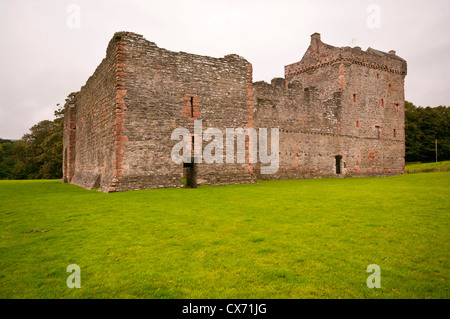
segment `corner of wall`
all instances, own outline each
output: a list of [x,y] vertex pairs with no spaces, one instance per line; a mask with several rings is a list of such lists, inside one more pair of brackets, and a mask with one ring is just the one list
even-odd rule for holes
[[127,75],[126,71],[127,67],[126,63],[126,55],[125,48],[127,44],[125,37],[117,33],[114,38],[116,42],[115,51],[115,99],[116,107],[115,111],[114,154],[114,158],[113,162],[114,168],[114,176],[112,181],[106,191],[109,192],[113,192],[120,188],[124,170],[124,166],[123,163],[126,156],[125,154],[126,142],[128,139],[127,135],[125,134],[126,128],[124,124],[124,120],[126,117],[126,112],[127,108],[124,99],[127,93],[125,86],[125,80]]

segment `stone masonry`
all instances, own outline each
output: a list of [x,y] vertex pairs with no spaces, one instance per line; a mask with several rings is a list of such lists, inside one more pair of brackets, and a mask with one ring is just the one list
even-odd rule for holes
[[[370,48],[364,51],[357,47],[336,47],[323,43],[317,33],[311,35],[311,43],[301,61],[285,67],[285,78],[275,78],[270,82],[252,82],[252,66],[246,59],[234,54],[216,58],[166,50],[136,34],[128,32],[117,32],[110,42],[104,59],[80,91],[70,96],[65,106],[63,161],[63,181],[106,192],[169,187],[195,187],[201,185],[219,185],[243,183],[253,183],[259,179],[290,179],[324,177],[381,176],[404,173],[405,138],[404,131],[404,78],[406,74],[406,62],[393,51],[386,53]],[[279,128],[279,170],[274,174],[260,174],[260,163],[250,163],[248,139],[246,145],[246,163],[174,163],[171,158],[172,147],[179,141],[171,140],[171,134],[175,128],[187,128],[191,133],[192,143],[199,143],[204,148],[208,143],[194,129],[194,121],[202,119],[203,130],[207,128],[217,128],[224,132],[224,146],[226,128]]]

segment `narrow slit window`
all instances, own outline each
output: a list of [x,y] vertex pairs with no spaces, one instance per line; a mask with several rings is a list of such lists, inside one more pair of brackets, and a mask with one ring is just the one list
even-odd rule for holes
[[353,102],[356,103],[357,101],[357,96],[354,92],[353,97]]
[[193,134],[191,137],[191,162],[194,163],[195,163],[196,154],[195,143],[195,137]]
[[395,128],[393,130],[393,137],[396,138],[397,136],[397,132]]
[[380,126],[375,126],[375,138],[379,139],[380,137]]
[[190,99],[190,106],[191,118],[195,117],[194,116],[194,111],[193,100],[193,96],[191,96]]

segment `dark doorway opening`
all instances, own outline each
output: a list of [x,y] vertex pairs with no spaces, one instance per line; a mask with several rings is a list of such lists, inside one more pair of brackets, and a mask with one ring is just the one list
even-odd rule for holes
[[342,156],[340,155],[336,155],[338,156],[335,156],[336,174],[341,174],[341,164]]
[[195,160],[192,158],[190,163],[183,163],[183,185],[186,187],[192,188],[196,188],[197,186],[197,164],[192,162]]
[[196,188],[197,186],[197,165],[194,160],[194,158],[192,155],[194,151],[195,138],[192,135],[191,144],[191,158],[190,163],[184,163],[183,161],[183,185],[186,187],[192,188]]

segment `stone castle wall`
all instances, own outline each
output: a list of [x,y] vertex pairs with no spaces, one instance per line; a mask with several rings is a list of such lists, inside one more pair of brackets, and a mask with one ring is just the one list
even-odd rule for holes
[[[392,54],[387,54],[371,49],[365,52],[358,48],[336,48],[321,42],[319,34],[314,34],[309,48],[301,61],[285,67],[286,79],[274,79],[271,84],[260,82],[254,83],[255,97],[255,127],[280,127],[280,171],[272,177],[258,174],[257,178],[266,179],[343,176],[382,176],[403,173],[404,169],[404,77],[406,73],[406,62]],[[340,166],[337,171],[336,160],[339,155]]]
[[[320,177],[366,176],[381,176],[404,173],[404,78],[406,74],[406,62],[392,52],[386,53],[372,49],[364,51],[358,48],[338,48],[323,43],[318,34],[311,35],[311,44],[301,61],[285,67],[285,78],[275,78],[270,84],[263,82],[252,83],[252,65],[243,58],[234,54],[216,58],[166,50],[134,33],[120,32],[115,34],[108,47],[106,57],[86,83],[66,104],[64,140],[63,181],[77,184],[87,188],[99,188],[105,192],[166,187],[183,187],[187,182],[188,186],[251,183],[258,179],[290,179]],[[171,158],[172,147],[179,142],[170,139],[175,128],[188,128],[194,142],[201,143],[203,150],[208,143],[194,132],[194,120],[202,120],[203,132],[208,128],[218,128],[224,133],[222,145],[226,146],[225,128],[279,128],[279,168],[276,174],[260,174],[260,164],[249,163],[249,146],[246,142],[246,163],[229,163],[225,163],[225,153],[220,155],[224,163],[175,164]]]
[[[249,123],[248,115],[251,111],[251,95],[252,71],[250,63],[238,55],[229,55],[219,59],[180,52],[173,52],[159,48],[153,43],[146,40],[142,37],[127,34],[125,47],[127,74],[124,81],[126,90],[125,101],[126,108],[124,123],[126,135],[128,139],[125,145],[126,153],[123,164],[124,170],[121,185],[117,190],[183,186],[183,164],[175,164],[171,158],[171,151],[176,141],[171,140],[171,132],[177,128],[186,128],[194,135],[194,120],[202,120],[203,129],[210,127],[218,128],[225,132],[226,127],[246,127]],[[196,185],[208,184],[215,185],[234,183],[253,182],[254,178],[246,168],[246,164],[211,164],[197,163],[196,168]],[[202,150],[208,142],[202,141]],[[199,142],[202,136],[194,136]],[[191,98],[194,111],[191,113]]]
[[117,39],[112,39],[108,47],[106,57],[78,93],[74,95],[66,104],[63,156],[63,172],[67,171],[63,178],[67,181],[90,189],[99,187],[112,182],[114,178],[115,164],[116,98],[117,85],[116,74],[118,56],[117,51]]
[[[223,131],[227,128],[252,127],[252,65],[239,55],[229,55],[219,59],[180,52],[172,52],[158,47],[141,36],[132,33],[122,32],[115,35],[107,52],[107,57],[77,95],[76,104],[77,116],[75,174],[71,182],[88,188],[99,187],[103,191],[118,191],[165,187],[183,187],[184,164],[175,164],[171,158],[171,150],[177,141],[171,140],[172,131],[177,128],[186,128],[194,135],[194,120],[202,120],[203,128],[213,127]],[[213,185],[255,182],[247,163],[224,164],[225,163],[195,164],[196,185],[208,184]],[[201,140],[201,136],[194,136],[195,140],[201,143],[203,149],[208,142]],[[106,113],[105,124],[99,125],[102,113]]]

